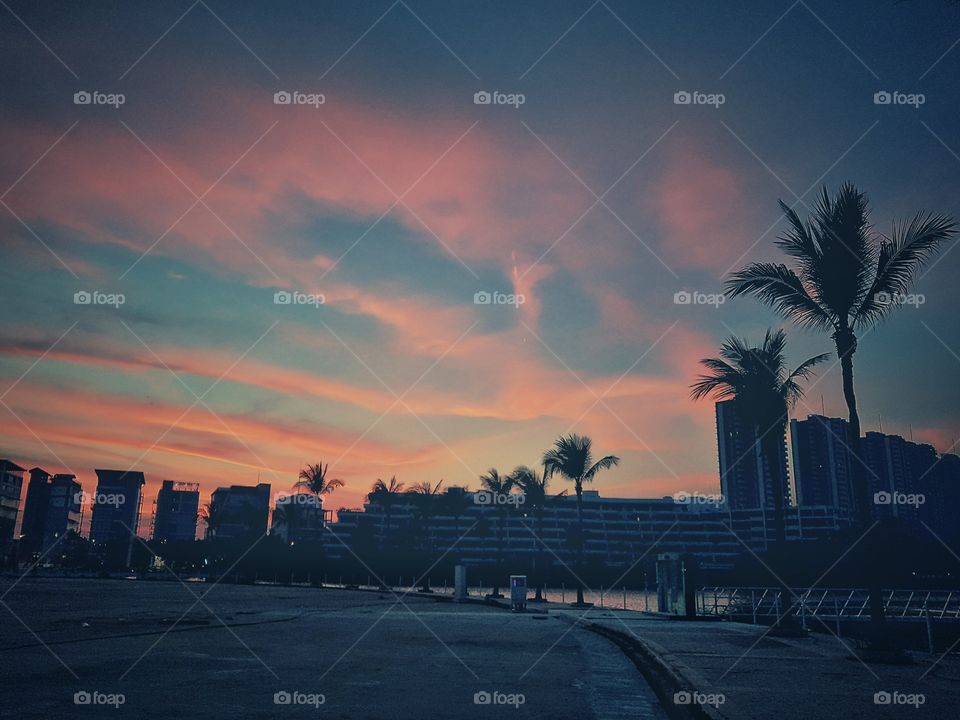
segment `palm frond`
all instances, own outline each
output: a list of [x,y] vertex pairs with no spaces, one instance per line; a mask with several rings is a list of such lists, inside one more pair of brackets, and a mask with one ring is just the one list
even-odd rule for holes
[[828,329],[833,327],[833,320],[824,308],[810,296],[799,277],[784,264],[764,263],[754,263],[734,273],[724,282],[725,292],[732,297],[750,294],[773,308],[782,315],[800,325],[816,329]]
[[877,260],[876,273],[871,286],[854,318],[856,325],[862,327],[878,322],[896,306],[896,297],[905,293],[909,288],[918,270],[922,267],[937,253],[941,245],[957,233],[957,224],[950,218],[943,215],[917,214],[908,224],[894,223],[891,239],[881,244]]

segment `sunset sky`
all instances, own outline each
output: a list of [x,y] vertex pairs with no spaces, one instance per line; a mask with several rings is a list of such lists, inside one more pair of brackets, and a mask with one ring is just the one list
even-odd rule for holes
[[[217,485],[262,481],[287,491],[303,463],[324,461],[346,484],[331,506],[356,507],[376,477],[474,486],[486,468],[534,464],[557,436],[571,430],[592,436],[598,452],[623,458],[596,483],[602,494],[639,497],[718,488],[713,405],[688,399],[698,362],[732,332],[756,339],[778,318],[749,298],[719,306],[674,304],[677,291],[720,292],[723,276],[748,262],[783,258],[771,242],[783,227],[778,198],[805,214],[819,187],[853,180],[869,194],[878,231],[921,209],[960,215],[960,8],[939,2],[596,2],[249,3],[187,0],[142,6],[11,1],[0,10],[0,257],[4,270],[0,324],[0,458],[74,474],[92,491],[95,467],[143,470],[150,502],[163,478],[201,483],[203,502]],[[864,428],[909,434],[946,452],[960,433],[957,381],[960,366],[960,252],[950,246],[917,286],[926,302],[905,308],[862,340],[854,362]],[[821,411],[844,416],[839,367],[829,362],[796,416]],[[792,361],[833,349],[830,338],[788,328]],[[121,307],[74,304],[78,291],[124,294]],[[324,94],[322,106],[274,104],[277,91]],[[524,94],[521,106],[474,104],[477,91]],[[874,104],[879,91],[924,94],[922,106]],[[523,294],[521,306],[473,304],[478,291]],[[324,305],[276,305],[277,290],[323,295]],[[79,91],[124,94],[121,106],[74,104]],[[724,94],[722,106],[674,104],[680,91]]]

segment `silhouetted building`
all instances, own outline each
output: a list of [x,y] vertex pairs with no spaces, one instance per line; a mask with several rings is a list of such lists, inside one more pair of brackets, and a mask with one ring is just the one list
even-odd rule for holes
[[157,496],[154,518],[153,540],[162,542],[173,541],[191,541],[196,539],[196,533],[199,505],[199,485],[195,483],[181,483],[170,480],[164,480]]
[[29,471],[30,478],[28,482],[20,534],[20,547],[19,551],[22,558],[31,558],[42,550],[46,511],[49,498],[49,488],[50,474],[37,466]]
[[128,566],[134,538],[138,532],[142,497],[142,490],[145,480],[142,472],[97,469],[98,484],[96,493],[93,497],[90,533],[90,539],[96,552],[106,559],[109,565]]
[[849,437],[849,426],[846,420],[810,414],[806,420],[791,419],[790,426],[794,476],[797,504],[801,506],[827,506],[835,508],[838,513],[844,516],[852,516],[855,512],[852,478],[854,460]]
[[261,483],[255,486],[234,485],[227,487],[220,487],[212,493],[211,500],[216,519],[212,527],[208,524],[207,537],[228,540],[251,538],[266,533],[269,518],[270,484]]
[[[733,510],[763,508],[770,509],[774,508],[774,482],[761,446],[762,433],[770,429],[761,427],[760,433],[742,417],[737,399],[716,402],[718,446],[721,492],[729,509]],[[784,499],[784,508],[790,504],[789,479],[785,438],[781,436],[778,440],[778,459],[781,470],[780,492]]]
[[933,464],[919,475],[917,483],[918,490],[925,495],[925,501],[920,507],[918,513],[923,535],[933,533],[937,539],[953,547],[960,547],[960,457],[952,454],[944,454],[935,460]]
[[9,460],[0,460],[0,567],[5,563],[13,540],[19,511],[20,499],[22,489],[24,469]]
[[[773,511],[768,509],[730,510],[713,505],[682,502],[669,498],[604,498],[595,490],[583,491],[584,558],[591,567],[627,567],[658,551],[695,554],[703,567],[728,568],[744,553],[744,544],[757,553],[767,550],[776,538]],[[341,509],[325,531],[325,552],[328,557],[349,560],[354,552],[363,557],[365,548],[397,548],[416,536],[423,519],[413,499],[401,493],[389,508],[368,500],[362,510]],[[540,527],[533,511],[521,507],[504,515],[503,552],[507,561],[528,562],[539,554],[559,572],[576,563],[577,551],[570,541],[571,531],[578,526],[576,497],[564,496],[546,506]],[[456,548],[458,560],[475,567],[495,565],[497,553],[491,552],[491,543],[497,537],[498,507],[478,501],[476,493],[466,493],[472,500],[457,517],[439,502],[437,514],[430,516],[428,529],[434,548]],[[832,507],[810,506],[785,508],[786,539],[795,542],[828,538],[850,527],[851,519],[839,517]]]
[[876,519],[895,517],[913,526],[919,526],[918,506],[927,501],[918,487],[926,471],[936,462],[936,452],[932,446],[916,444],[896,435],[889,435],[870,431],[864,437],[862,443],[865,472],[870,488],[873,513]]
[[[57,474],[52,477],[40,468],[32,468],[30,473],[21,532],[21,557],[29,558],[46,553],[69,532],[79,532],[82,508],[82,487],[73,474]],[[54,553],[51,561],[60,556]]]
[[323,542],[325,520],[321,497],[308,493],[300,493],[280,497],[276,500],[271,528],[271,534],[278,537],[286,544],[305,543]]

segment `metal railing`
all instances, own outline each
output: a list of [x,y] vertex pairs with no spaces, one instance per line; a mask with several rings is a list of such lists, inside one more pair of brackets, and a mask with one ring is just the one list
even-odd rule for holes
[[[728,587],[702,587],[696,592],[698,615],[726,617],[766,624],[773,622],[792,604],[792,613],[800,620],[813,617],[834,620],[869,620],[869,598],[867,589],[834,588],[795,589],[790,597],[784,597],[781,589],[776,587]],[[889,620],[922,622],[928,619],[951,622],[960,622],[960,591],[934,590],[883,590],[883,597],[886,615]]]

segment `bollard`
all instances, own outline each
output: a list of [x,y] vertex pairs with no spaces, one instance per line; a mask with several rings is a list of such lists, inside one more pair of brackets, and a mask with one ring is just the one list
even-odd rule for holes
[[601,586],[600,589],[600,605],[602,609],[604,606],[604,593],[603,586]]
[[931,619],[929,611],[925,606],[924,610],[924,614],[926,623],[926,627],[928,644],[929,651],[931,655],[934,654],[934,648]]
[[755,598],[755,591],[751,589],[751,601],[752,621],[755,626],[757,623],[757,608]]
[[627,609],[626,598],[626,590],[625,586],[622,588],[623,592],[623,609],[625,610]]
[[561,603],[565,603],[565,586],[562,582],[561,587]]

